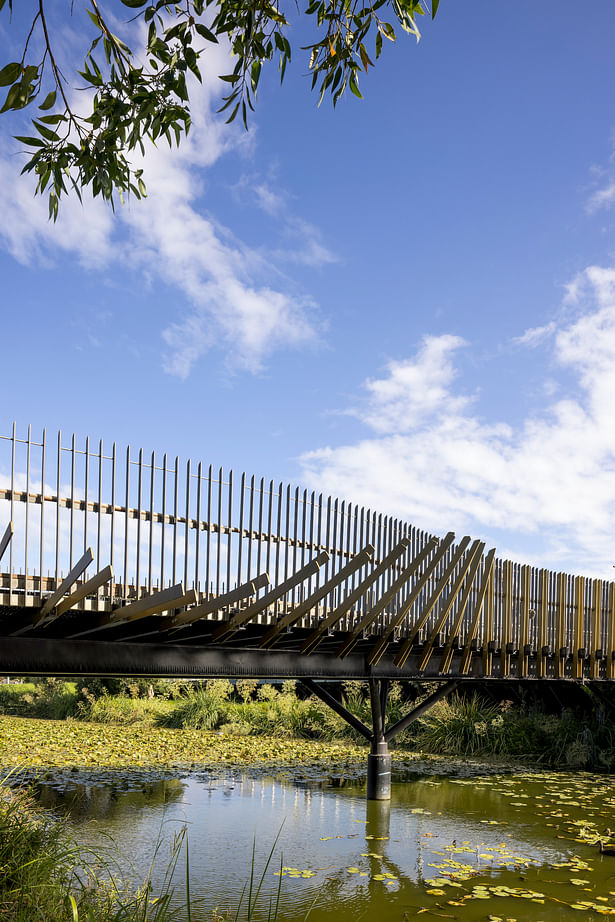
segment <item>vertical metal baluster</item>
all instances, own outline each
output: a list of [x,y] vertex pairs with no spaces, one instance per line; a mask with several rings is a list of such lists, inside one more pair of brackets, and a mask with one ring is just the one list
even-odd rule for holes
[[[376,550],[379,561],[384,559],[384,558],[382,537],[383,539],[383,525],[382,521],[383,517],[382,514],[378,514],[378,516],[374,515],[374,521],[377,521],[377,539]],[[380,582],[381,592],[387,591],[386,590],[389,574],[389,570],[381,577]]]
[[[365,509],[362,505],[359,516],[358,531],[358,548],[362,550],[367,542],[365,536]],[[358,574],[353,574],[352,583],[352,590],[354,591],[356,585],[360,582],[362,577],[360,573]],[[358,604],[360,605],[360,600],[358,600]]]
[[[334,521],[332,547],[333,547],[333,553],[331,557],[331,566],[328,575],[333,576],[338,568],[338,556],[341,563],[344,529],[343,525],[344,519],[345,502],[343,500],[340,507],[336,497],[334,507]],[[335,589],[330,594],[331,606],[336,606]],[[337,536],[338,526],[339,522],[339,542]]]
[[[101,565],[101,540],[102,518],[102,488],[103,466],[103,440],[99,439],[98,470],[98,501],[97,524],[97,536],[96,540],[97,554],[96,558],[97,560],[96,570],[100,573]],[[99,587],[96,591],[96,602],[97,608],[100,599],[104,591],[104,587]]]
[[124,563],[123,586],[123,597],[127,599],[128,587],[128,543],[129,521],[130,491],[130,447],[128,444],[126,454],[126,471],[125,494],[125,516],[124,539]]
[[[317,544],[318,552],[322,551],[322,521],[323,499],[322,493],[320,493],[318,503],[317,530]],[[320,568],[315,575],[315,586],[317,590],[320,586]],[[326,596],[323,600],[323,615],[325,617],[329,608]]]
[[227,591],[230,591],[231,587],[232,548],[232,522],[233,500],[233,472],[232,468],[229,472],[228,497],[228,527],[227,550],[227,578],[226,583]]
[[[350,561],[351,554],[350,545],[351,547],[352,525],[352,503],[348,503],[348,507],[346,510],[346,552],[345,556],[341,562],[342,566]],[[348,593],[348,579],[345,579],[343,584],[339,586],[337,591],[338,601],[338,605],[343,597]]]
[[[299,511],[299,488],[297,487],[295,491],[294,500],[294,514],[293,537],[293,573],[297,572],[298,531]],[[293,586],[290,603],[293,607],[296,603],[296,595],[297,589]]]
[[46,430],[44,427],[42,437],[41,462],[41,501],[40,524],[40,529],[39,570],[40,574],[39,593],[42,601],[44,565],[44,520],[45,498],[45,475],[46,453]]
[[84,502],[84,537],[83,552],[85,553],[88,547],[87,540],[88,505],[89,483],[89,437],[87,435],[85,445],[85,457],[84,486],[84,491],[85,495]]
[[[384,522],[383,541],[383,557],[386,557],[390,548],[390,541],[393,519],[391,516],[385,518]],[[394,597],[379,617],[378,624],[383,627],[387,620],[397,601],[397,597]],[[388,589],[393,583],[396,571],[391,569],[388,575]],[[402,572],[400,567],[398,572]]]
[[176,455],[174,470],[174,521],[173,525],[172,566],[172,585],[176,585],[177,559],[177,542],[178,520],[178,502],[179,480],[179,459]]
[[[332,499],[329,495],[327,499],[325,526],[325,536],[324,538],[326,550],[331,554],[331,515]],[[326,583],[329,577],[329,570],[331,559],[323,567],[319,569],[319,573],[322,572],[323,583],[324,581]],[[326,598],[327,606],[330,610],[332,607],[330,594],[328,594]]]
[[[312,491],[309,502],[310,510],[310,523],[309,527],[310,531],[309,545],[310,549],[310,558],[314,557],[314,529],[315,507],[315,491]],[[313,577],[310,575],[308,582],[308,595],[312,594]],[[318,607],[313,615],[314,619],[318,617]]]
[[261,477],[260,484],[258,522],[258,533],[257,556],[257,564],[256,569],[257,575],[261,573],[262,538],[263,526],[264,495],[265,489],[265,481],[264,477]]
[[[100,572],[101,566],[101,538],[102,516],[102,486],[103,464],[103,440],[99,439],[98,471],[98,505],[97,528],[97,564],[96,566],[97,572]],[[97,597],[100,597],[100,592],[97,592]]]
[[[13,422],[11,441],[11,493],[10,516],[11,521],[14,525],[15,489],[15,459],[16,437],[16,421]],[[13,554],[14,542],[11,540],[9,544],[9,605],[13,604],[13,573],[14,565]]]
[[70,525],[70,551],[69,570],[72,570],[73,564],[73,552],[74,530],[74,517],[75,495],[75,436],[74,432],[72,436],[71,455],[71,502]]
[[210,581],[211,540],[212,526],[212,479],[213,469],[210,463],[208,470],[207,521],[207,536],[206,559],[206,598],[209,599],[211,590]]
[[237,585],[242,585],[242,580],[243,546],[243,542],[244,538],[243,533],[244,504],[245,486],[245,472],[242,472],[240,483],[239,521],[239,540],[238,551],[237,574]]
[[161,555],[160,578],[160,589],[164,589],[165,561],[165,544],[166,522],[166,497],[167,475],[167,454],[163,454],[162,483],[162,495],[161,499],[162,513]]
[[304,489],[302,503],[302,529],[301,552],[301,566],[302,568],[305,564],[307,537],[307,519],[308,497],[308,493],[307,489]]
[[24,586],[25,600],[27,605],[28,583],[28,554],[29,524],[30,470],[31,448],[31,425],[29,423],[27,433],[26,464],[26,495],[25,518],[25,537],[24,560]]
[[149,535],[148,558],[148,574],[147,589],[149,595],[152,591],[153,573],[153,555],[154,533],[154,522],[155,514],[154,510],[155,502],[155,452],[152,450],[151,461],[150,484],[150,500],[149,504],[150,524]]
[[247,567],[246,580],[249,581],[251,577],[252,565],[252,551],[253,529],[254,500],[255,492],[255,478],[252,474],[250,484],[249,524],[248,548],[247,557]]
[[195,567],[194,588],[200,596],[199,568],[200,560],[200,547],[201,517],[201,503],[202,481],[202,462],[199,462],[197,470],[197,500],[196,521],[197,525],[196,530],[195,559]]
[[[114,442],[112,448],[111,492],[111,515],[110,538],[110,564],[113,568],[114,556],[115,523],[116,503],[116,463],[117,459],[116,448],[116,443]],[[114,592],[115,583],[112,580],[110,592],[110,603],[113,604]]]
[[285,526],[285,533],[284,531],[285,544],[284,581],[289,577],[289,556],[290,534],[290,521],[291,499],[291,488],[288,484],[286,491],[286,503]]
[[186,501],[185,524],[184,560],[184,590],[188,590],[189,550],[190,528],[190,497],[191,475],[191,460],[188,458],[186,470]]
[[54,588],[57,589],[59,585],[59,558],[60,536],[60,497],[61,485],[60,481],[61,473],[61,455],[62,451],[61,438],[61,429],[58,433],[57,460],[57,470],[56,487],[57,491],[56,502],[56,527],[55,556],[55,584]]
[[[349,562],[354,555],[352,549],[353,521],[353,515],[356,520],[356,507],[351,501],[347,505],[345,516],[345,528],[346,534],[344,555],[341,562],[342,566]],[[337,593],[337,604],[339,605],[348,592],[351,584],[351,577],[348,577],[343,583],[338,586]]]
[[[283,485],[280,481],[278,493],[277,526],[276,558],[275,565],[275,586],[279,585],[280,552],[282,543],[282,518],[283,496]],[[277,610],[277,603],[276,605],[276,612]]]
[[271,576],[271,552],[272,530],[273,501],[274,493],[274,481],[271,479],[269,487],[268,516],[267,539],[266,564],[266,572]]
[[143,449],[140,447],[138,457],[138,469],[137,492],[137,519],[136,542],[136,574],[135,578],[136,590],[136,599],[140,597],[141,582],[140,581],[140,563],[141,541],[141,524],[142,502],[142,479],[143,457]]
[[[360,549],[358,532],[359,520],[359,509],[357,505],[355,505],[354,510],[353,544],[353,557],[356,556]],[[359,578],[360,574],[359,571],[354,571],[350,583],[347,587],[346,591],[353,591],[355,586],[355,581]]]
[[218,493],[217,524],[217,554],[216,577],[216,597],[220,594],[221,553],[222,513],[223,469],[221,466],[219,470]]

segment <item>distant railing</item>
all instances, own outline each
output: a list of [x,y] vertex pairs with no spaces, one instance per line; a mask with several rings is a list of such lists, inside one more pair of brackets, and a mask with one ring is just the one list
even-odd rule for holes
[[[187,461],[117,447],[62,437],[33,439],[30,426],[21,438],[14,423],[10,435],[0,437],[0,532],[10,520],[15,531],[0,566],[0,605],[40,606],[89,547],[97,573],[110,564],[114,577],[91,594],[88,606],[108,610],[123,600],[133,600],[178,583],[194,588],[200,601],[213,599],[267,572],[271,586],[280,585],[319,553],[328,552],[327,562],[258,617],[266,623],[297,606],[333,577],[368,544],[374,546],[374,557],[336,585],[301,621],[302,626],[312,626],[328,616],[352,590],[405,539],[408,544],[352,607],[336,628],[350,631],[377,600],[389,593],[404,569],[427,547],[433,536],[401,520],[357,504],[272,480]],[[542,660],[551,654],[591,658],[593,670],[606,656],[608,677],[613,677],[615,584],[514,563],[483,554],[482,544],[471,574],[459,544],[450,543],[396,630],[396,637],[410,633],[449,568],[449,582],[435,601],[416,639],[426,641],[442,618],[441,639],[462,647],[469,642],[482,650],[486,666],[499,655],[504,675],[511,653],[536,654],[538,675]],[[414,575],[394,592],[377,620],[368,625],[370,634],[382,631],[402,608],[436,552],[432,549]]]

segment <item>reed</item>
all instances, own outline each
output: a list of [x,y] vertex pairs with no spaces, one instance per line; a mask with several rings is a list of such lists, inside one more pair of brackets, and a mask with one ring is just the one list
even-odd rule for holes
[[[63,821],[38,807],[28,791],[12,789],[6,782],[0,784],[0,922],[146,922],[229,922],[278,922],[282,881],[281,875],[274,898],[263,894],[263,886],[273,858],[281,830],[277,834],[262,869],[258,871],[255,858],[256,842],[253,842],[251,872],[235,909],[222,914],[216,909],[207,912],[191,893],[189,851],[186,826],[174,836],[160,885],[156,892],[152,882],[162,843],[160,836],[154,848],[149,870],[143,883],[136,891],[126,887],[114,871],[113,843],[103,851],[94,851],[74,844]],[[179,896],[176,887],[182,855],[184,868],[183,892]],[[309,918],[311,906],[303,918]]]

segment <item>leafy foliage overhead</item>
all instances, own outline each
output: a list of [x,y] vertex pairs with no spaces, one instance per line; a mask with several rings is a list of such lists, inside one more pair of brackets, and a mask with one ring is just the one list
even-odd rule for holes
[[[290,21],[279,0],[184,0],[176,4],[160,0],[85,0],[85,10],[93,36],[77,74],[66,73],[59,58],[60,26],[50,18],[60,2],[71,12],[68,0],[29,0],[30,12],[19,6],[19,28],[23,27],[21,60],[7,62],[0,69],[0,86],[7,90],[0,112],[23,109],[38,102],[32,136],[16,136],[29,150],[30,157],[23,170],[37,175],[36,192],[49,194],[49,215],[56,219],[60,197],[72,188],[79,197],[85,187],[113,204],[114,193],[139,197],[146,194],[141,170],[131,166],[130,151],[145,152],[144,139],[178,144],[190,128],[189,72],[202,83],[202,63],[212,43],[225,42],[230,47],[232,71],[218,75],[228,88],[220,111],[228,112],[228,123],[239,115],[247,129],[249,110],[253,110],[263,63],[277,60],[282,80],[291,57]],[[359,73],[368,70],[381,53],[384,39],[395,42],[397,26],[419,38],[418,15],[435,15],[440,0],[394,0],[310,0],[304,14],[317,26],[314,38],[305,48],[313,87],[322,99],[329,94],[334,106],[347,89],[360,98]],[[126,11],[130,10],[130,33],[145,36],[145,47],[133,51],[112,29]],[[75,89],[90,89],[82,98],[91,101],[91,111],[83,113],[81,104],[75,104]],[[13,16],[13,0],[0,0],[0,10]]]

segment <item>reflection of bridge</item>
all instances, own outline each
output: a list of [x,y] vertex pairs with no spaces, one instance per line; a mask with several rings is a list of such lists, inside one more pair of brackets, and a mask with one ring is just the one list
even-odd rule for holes
[[356,505],[271,481],[180,463],[115,449],[69,441],[19,438],[14,430],[0,442],[0,519],[9,523],[0,542],[0,673],[296,677],[343,713],[343,709],[314,679],[370,678],[375,729],[359,731],[383,748],[401,727],[384,731],[381,712],[388,679],[448,680],[431,697],[435,699],[463,680],[508,678],[599,682],[615,678],[615,584],[502,561],[479,540],[434,537],[395,518]]

